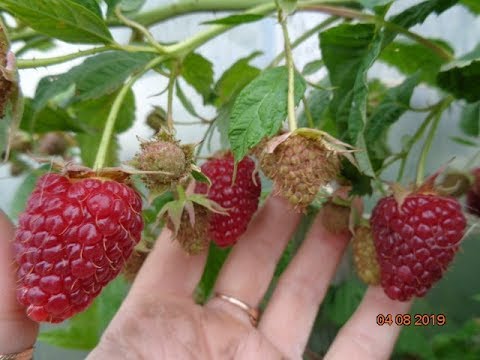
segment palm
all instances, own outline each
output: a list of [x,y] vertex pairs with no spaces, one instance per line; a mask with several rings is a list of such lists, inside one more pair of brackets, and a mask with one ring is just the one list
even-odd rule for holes
[[191,299],[175,296],[171,296],[160,300],[146,298],[142,304],[137,305],[134,311],[126,311],[116,318],[104,336],[101,346],[90,355],[89,359],[131,358],[194,359],[259,359],[282,358],[281,352],[264,337],[261,332],[249,325],[237,319],[223,310],[210,307],[204,307],[194,304]]

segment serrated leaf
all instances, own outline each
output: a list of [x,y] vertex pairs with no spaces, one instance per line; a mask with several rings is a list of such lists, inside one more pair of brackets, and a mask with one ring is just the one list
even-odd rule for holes
[[[441,67],[446,61],[445,59],[441,58],[432,50],[422,45],[414,43],[408,43],[400,41],[390,43],[386,48],[384,48],[380,56],[380,60],[390,65],[395,67],[401,72],[407,75],[410,75],[418,71],[421,71],[421,79],[430,84],[435,84],[436,77]],[[432,39],[431,41],[442,47],[449,52],[453,53],[452,49],[445,41]]]
[[437,77],[437,83],[442,89],[451,93],[458,98],[462,98],[469,102],[474,102],[480,100],[480,44],[474,50],[448,64],[444,65]]
[[[114,101],[118,94],[118,90],[112,94],[106,95],[96,99],[89,100],[76,104],[72,109],[80,123],[84,124],[91,129],[95,129],[99,133],[103,132],[104,127]],[[135,118],[135,97],[133,91],[130,89],[127,93],[123,101],[115,123],[114,130],[115,133],[121,133],[129,129],[133,125]]]
[[50,330],[42,331],[39,336],[40,341],[56,346],[73,349],[92,350],[98,343],[103,332],[117,311],[127,293],[127,285],[123,279],[119,277],[106,286],[100,295],[94,301],[87,310],[75,316],[69,320],[66,327],[58,328]]
[[102,18],[102,13],[99,5],[97,1],[98,0],[70,0],[72,1],[80,5],[81,5],[92,12],[100,18]]
[[214,92],[217,97],[214,103],[219,108],[230,101],[237,96],[240,91],[249,83],[259,75],[261,71],[257,68],[249,64],[250,61],[261,54],[260,52],[255,52],[250,55],[235,62],[230,68],[225,71],[215,85]]
[[70,0],[0,0],[0,7],[9,12],[26,24],[35,30],[46,35],[71,43],[112,43],[112,37],[105,23],[95,13],[81,5]]
[[212,86],[214,79],[213,64],[208,60],[202,56],[196,53],[191,53],[186,56],[182,64],[181,73],[186,82],[192,86],[203,98],[205,103],[208,102],[212,91]]
[[50,105],[46,106],[37,113],[33,108],[31,99],[25,99],[24,111],[21,123],[20,124],[20,129],[24,130],[31,133],[43,133],[53,131],[64,131],[83,132],[88,131],[88,127],[83,124],[78,122],[78,120],[74,118],[64,109]]
[[374,176],[374,171],[367,152],[364,136],[364,130],[366,122],[366,114],[368,98],[367,72],[379,55],[383,38],[381,33],[377,33],[374,25],[366,24],[343,24],[320,33],[320,45],[324,61],[329,73],[331,83],[335,87],[334,94],[330,107],[341,138],[361,150],[355,154],[359,167],[366,175]]
[[406,79],[403,83],[396,87],[389,89],[385,94],[383,99],[374,111],[368,121],[365,131],[365,139],[371,158],[377,160],[375,170],[378,170],[381,166],[383,158],[377,150],[379,144],[385,136],[388,130],[409,108],[410,100],[414,89],[419,81],[419,73]]
[[462,111],[460,122],[460,127],[464,134],[471,136],[478,137],[480,134],[480,101],[465,105]]
[[74,95],[70,101],[72,103],[90,99],[94,99],[113,92],[119,88],[129,76],[143,68],[155,55],[148,53],[130,53],[119,51],[113,51],[94,56],[87,59],[81,64],[71,69],[67,72],[63,74],[44,77],[40,81],[36,89],[34,105],[36,110],[43,108],[49,100],[73,86],[75,91]]
[[[438,15],[456,4],[460,0],[428,0],[410,7],[398,14],[388,19],[390,21],[405,28],[409,28],[415,25],[423,23],[428,16],[433,13]],[[397,33],[390,31],[386,31],[384,38],[384,45],[389,44],[396,37]]]
[[225,17],[217,19],[204,22],[201,24],[206,24],[227,25],[237,25],[239,24],[255,22],[264,18],[264,15],[256,14],[242,14],[238,15],[232,15]]
[[[77,133],[75,137],[81,152],[82,164],[88,167],[93,167],[95,160],[101,140],[102,136],[101,134],[83,134]],[[107,156],[105,162],[105,166],[114,166],[118,165],[118,152],[119,148],[117,136],[113,136],[110,140],[109,145],[107,151]]]
[[[236,161],[240,161],[248,152],[253,147],[261,141],[265,136],[272,136],[277,133],[286,117],[287,111],[288,71],[286,67],[269,68],[255,79],[242,90],[236,99],[231,112],[229,128],[229,139],[234,157]],[[305,80],[298,74],[295,77],[294,91],[295,103],[296,105],[303,96],[306,88]]]
[[306,64],[303,69],[302,72],[303,75],[308,76],[306,75],[311,75],[319,71],[324,65],[324,64],[323,60],[315,60]]

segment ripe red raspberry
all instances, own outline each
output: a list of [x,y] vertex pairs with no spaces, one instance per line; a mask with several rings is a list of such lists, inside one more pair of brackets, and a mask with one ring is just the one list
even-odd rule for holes
[[423,297],[432,284],[440,279],[457,251],[466,226],[466,219],[462,213],[460,204],[453,198],[446,197],[430,194],[415,193],[407,196],[400,207],[393,196],[386,197],[380,200],[373,211],[371,221],[378,261],[380,265],[381,283],[386,294],[391,298],[396,300],[405,301],[414,296]]
[[258,173],[254,174],[255,168],[255,164],[253,160],[247,157],[238,163],[235,183],[232,187],[232,179],[234,167],[234,160],[232,155],[229,153],[220,158],[214,158],[203,164],[201,168],[203,173],[209,177],[212,183],[211,187],[203,183],[197,183],[195,190],[196,193],[206,194],[209,199],[214,201],[227,210],[230,216],[214,213],[209,222],[209,231],[213,241],[220,247],[226,247],[234,244],[237,240],[245,231],[253,215],[257,209],[261,192],[261,185]]
[[60,322],[85,309],[100,292],[104,286],[117,276],[141,237],[143,222],[141,214],[142,204],[140,197],[133,189],[122,183],[104,178],[87,178],[77,179],[53,173],[41,176],[27,203],[25,212],[21,214],[14,244],[16,260],[18,266],[17,275],[18,279],[17,300],[26,307],[27,316],[36,321]]

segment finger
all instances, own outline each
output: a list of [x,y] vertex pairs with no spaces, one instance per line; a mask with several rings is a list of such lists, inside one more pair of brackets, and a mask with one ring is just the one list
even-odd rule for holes
[[[286,245],[290,239],[301,218],[301,214],[294,212],[285,199],[275,196],[270,196],[252,220],[251,224],[233,249],[222,269],[215,285],[215,291],[238,299],[253,307],[257,307],[268,287],[274,272],[277,263]],[[248,322],[248,318],[241,310],[214,296],[206,305],[212,307],[219,307]]]
[[0,311],[0,354],[5,354],[19,352],[32,347],[36,340],[38,333],[38,324],[27,317],[24,308],[16,301],[16,280],[13,250],[11,245],[14,238],[14,227],[0,209],[0,290],[0,302],[1,306]]
[[382,326],[377,325],[376,318],[378,314],[392,314],[393,318],[397,314],[407,314],[412,302],[401,302],[392,300],[387,297],[381,287],[369,287],[360,305],[353,315],[340,331],[337,336],[325,358],[332,360],[343,359],[351,357],[351,354],[356,354],[355,359],[366,359],[370,360],[385,359],[389,358],[401,328],[393,323],[391,326],[386,324]]
[[338,236],[327,231],[323,224],[321,212],[315,220],[306,238],[290,264],[280,278],[259,324],[259,329],[271,341],[289,358],[301,358],[308,340],[318,308],[325,294],[332,277],[344,251],[350,235],[344,232]]
[[163,296],[174,295],[191,298],[196,286],[200,280],[206,260],[206,251],[196,255],[189,255],[181,247],[178,241],[172,240],[172,232],[165,226],[156,242],[154,248],[145,261],[134,282],[129,296],[131,300],[144,298],[147,293],[149,297],[157,297],[161,299]]

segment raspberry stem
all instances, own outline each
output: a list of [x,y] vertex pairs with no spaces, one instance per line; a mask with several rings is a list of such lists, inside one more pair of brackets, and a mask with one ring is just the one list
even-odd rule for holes
[[137,80],[143,76],[146,72],[165,60],[165,57],[157,57],[149,62],[144,68],[144,69],[134,76],[133,76],[125,83],[116,97],[113,103],[108,116],[106,122],[99,147],[94,164],[93,169],[98,170],[104,167],[108,151],[109,144],[112,137],[116,120],[122,104],[129,90]]
[[288,95],[287,106],[289,128],[291,132],[297,130],[297,124],[295,112],[294,86],[295,74],[295,69],[293,60],[291,44],[288,31],[287,22],[287,16],[284,16],[283,11],[277,2],[278,10],[278,16],[282,29],[284,40],[285,53],[286,59],[286,63],[288,71]]
[[425,121],[428,122],[433,119],[432,123],[431,123],[429,132],[426,139],[420,156],[417,168],[416,186],[419,187],[423,183],[424,179],[426,161],[431,147],[433,142],[434,137],[439,125],[443,111],[448,108],[452,101],[454,100],[452,96],[448,96],[438,104],[438,105],[429,115]]

